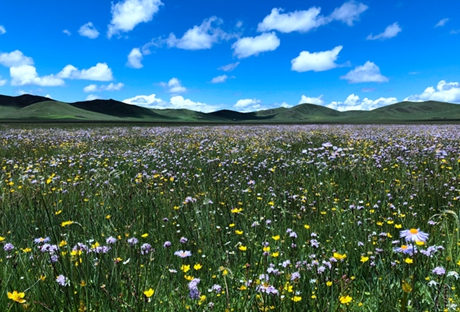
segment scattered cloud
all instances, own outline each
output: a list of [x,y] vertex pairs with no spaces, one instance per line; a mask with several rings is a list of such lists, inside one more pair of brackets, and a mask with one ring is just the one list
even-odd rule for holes
[[455,29],[457,30],[453,29],[450,31],[450,34],[456,34],[460,33],[460,29]]
[[210,105],[203,103],[199,102],[195,102],[191,100],[178,95],[172,96],[168,102],[156,97],[156,94],[149,95],[138,95],[134,97],[123,100],[124,103],[136,105],[145,107],[153,109],[187,109],[206,113],[214,111],[220,108],[215,105]]
[[234,70],[240,63],[241,62],[235,62],[237,63],[233,63],[222,66],[218,68],[218,70],[222,70],[226,72],[229,72]]
[[71,35],[71,33],[68,29],[64,29],[63,32],[65,34],[69,36]]
[[324,24],[327,21],[322,17],[318,16],[321,9],[316,7],[313,7],[307,10],[279,14],[284,10],[280,8],[273,8],[270,14],[264,18],[262,22],[258,24],[258,31],[263,32],[272,30],[276,30],[285,33],[289,33],[294,31],[303,32],[307,32],[312,29],[316,28]]
[[241,28],[243,26],[243,22],[240,20],[238,21],[237,22],[235,26],[237,28]]
[[449,18],[444,18],[440,20],[435,26],[435,28],[444,26],[449,20]]
[[344,79],[351,83],[374,82],[387,82],[388,78],[380,74],[380,69],[374,62],[367,61],[364,65],[358,66],[354,69],[350,71],[345,75],[340,77],[340,79]]
[[108,26],[107,36],[110,38],[114,35],[123,32],[128,32],[134,29],[139,23],[152,21],[153,15],[159,11],[159,7],[164,4],[159,0],[125,0],[112,5],[111,9],[112,17],[111,23]]
[[430,100],[437,101],[455,103],[460,103],[460,82],[447,82],[444,80],[442,80],[437,84],[436,89],[432,86],[426,88],[424,92],[420,94],[416,95],[412,95],[404,99],[406,101],[426,101]]
[[1,76],[0,78],[0,86],[4,86],[7,82],[7,80],[5,79],[1,79]]
[[368,98],[364,98],[362,101],[356,94],[350,94],[344,102],[340,102],[334,101],[324,106],[340,111],[361,110],[370,110],[396,103],[397,101],[396,97],[384,98],[382,97],[378,99],[374,100]]
[[264,33],[258,36],[254,37],[246,37],[238,39],[232,46],[234,50],[234,54],[239,58],[244,58],[264,52],[269,51],[273,51],[277,49],[280,44],[280,40],[279,40],[274,32]]
[[169,83],[161,82],[160,85],[166,88],[168,88],[168,92],[173,93],[171,94],[183,93],[187,91],[186,88],[181,85],[181,83],[178,78],[173,77],[167,82]]
[[261,104],[261,100],[257,99],[253,98],[255,99],[241,99],[236,102],[234,106],[238,111],[245,112],[250,112],[259,110],[262,108]]
[[142,63],[141,62],[143,58],[143,56],[139,48],[133,48],[130,53],[129,52],[127,66],[138,69],[143,67]]
[[308,51],[302,51],[299,56],[291,60],[291,70],[299,72],[312,71],[316,72],[329,70],[338,67],[339,65],[335,63],[338,57],[339,52],[342,50],[343,46],[337,46],[331,50],[319,52],[315,52],[311,53]]
[[165,102],[158,98],[156,98],[156,94],[153,94],[149,95],[138,95],[134,97],[123,100],[122,102],[129,104],[141,106],[148,107],[156,105],[159,105]]
[[121,89],[124,85],[123,83],[119,83],[115,84],[113,83],[108,84],[110,85],[104,85],[98,86],[95,84],[91,84],[85,87],[84,87],[83,91],[86,92],[91,92],[110,91],[117,91]]
[[377,90],[374,88],[362,88],[361,91],[364,92],[373,92]]
[[360,14],[367,10],[368,6],[361,3],[357,3],[357,2],[353,0],[344,3],[341,7],[335,9],[329,17],[326,18],[329,20],[336,20],[341,21],[345,23],[349,26],[353,26],[354,22],[359,20]]
[[372,33],[365,39],[369,40],[374,40],[381,39],[379,40],[389,39],[395,37],[398,33],[402,31],[402,30],[397,22],[394,23],[386,27],[386,29],[381,33],[377,35],[373,36]]
[[9,53],[0,53],[0,64],[6,67],[17,67],[25,65],[33,65],[34,63],[32,58],[30,57],[25,56],[21,51],[17,50],[14,51]]
[[94,26],[92,22],[88,22],[80,27],[79,31],[78,31],[81,36],[87,37],[91,39],[95,39],[96,38],[99,36],[99,32],[97,30]]
[[209,112],[214,111],[218,109],[218,106],[208,105],[204,103],[199,102],[195,102],[189,99],[185,99],[181,96],[174,96],[170,98],[170,104],[173,106],[170,108],[178,109],[183,108],[196,111],[203,112]]
[[285,102],[284,102],[279,106],[285,108],[290,108],[294,106],[292,105],[291,105]]
[[53,75],[44,76],[40,77],[37,72],[35,67],[31,65],[22,65],[10,67],[11,85],[16,86],[30,85],[47,86],[60,86],[64,85],[64,81],[60,78]]
[[323,95],[321,95],[318,97],[308,97],[304,95],[302,95],[300,100],[298,104],[302,104],[306,103],[311,104],[324,105],[324,103],[323,98],[322,100]]
[[0,25],[0,35],[2,35],[6,33],[6,30],[4,26],[2,25]]
[[219,75],[221,76],[214,77],[211,81],[211,83],[215,84],[218,83],[222,83],[226,81],[229,77],[226,75]]
[[60,78],[67,79],[80,79],[85,80],[104,81],[108,81],[113,80],[112,71],[106,63],[97,63],[96,65],[88,69],[80,70],[72,65],[67,65],[56,75]]
[[92,94],[91,94],[87,96],[85,100],[88,101],[96,100],[99,99],[99,96]]
[[172,32],[166,40],[167,45],[170,47],[174,47],[187,50],[195,50],[210,49],[214,43],[218,42],[222,39],[228,39],[232,36],[226,33],[218,27],[214,27],[213,23],[218,25],[222,23],[222,20],[214,16],[204,20],[201,25],[197,26],[197,25],[187,31],[181,38],[177,38]]

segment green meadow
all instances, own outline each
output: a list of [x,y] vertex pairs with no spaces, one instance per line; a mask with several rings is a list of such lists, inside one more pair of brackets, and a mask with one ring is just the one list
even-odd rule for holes
[[[3,125],[0,130],[0,306],[3,311],[460,311],[460,246],[459,228],[460,170],[460,128],[456,125],[253,125],[157,127],[40,126]],[[58,114],[84,114],[75,107],[65,112],[55,103]]]

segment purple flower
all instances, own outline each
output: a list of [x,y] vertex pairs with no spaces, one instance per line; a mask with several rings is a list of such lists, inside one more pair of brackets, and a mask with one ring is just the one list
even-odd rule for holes
[[170,241],[166,241],[163,246],[164,246],[164,248],[170,247],[171,246],[171,242]]
[[131,239],[130,237],[127,241],[129,245],[133,246],[137,244],[139,242],[137,238],[133,237]]
[[69,286],[70,284],[70,280],[68,278],[61,274],[62,275],[57,276],[56,281],[59,285],[64,286]]
[[180,243],[184,244],[189,240],[187,238],[183,237],[180,238]]
[[50,237],[46,237],[46,238],[41,237],[39,238],[34,239],[34,243],[37,244],[42,243],[46,243],[50,241]]
[[215,284],[211,287],[212,288],[207,291],[211,292],[214,291],[216,293],[220,293],[222,290],[222,286],[218,285],[219,284]]
[[152,251],[152,248],[150,244],[146,243],[144,243],[141,247],[141,253],[142,255],[147,254],[151,251]]
[[114,237],[111,236],[107,238],[106,241],[107,244],[112,244],[116,243],[117,239]]
[[4,246],[4,250],[6,251],[10,251],[14,249],[15,248],[13,244],[9,243],[6,243]]
[[300,279],[301,276],[299,272],[293,272],[291,275],[291,276],[290,280],[293,281]]
[[444,275],[446,272],[444,268],[442,267],[437,267],[433,269],[432,272],[433,274],[440,275]]
[[177,251],[173,254],[181,258],[184,258],[189,257],[193,254],[189,251],[186,251],[181,250]]
[[59,258],[58,255],[53,255],[50,257],[50,261],[53,263],[56,263],[57,262]]

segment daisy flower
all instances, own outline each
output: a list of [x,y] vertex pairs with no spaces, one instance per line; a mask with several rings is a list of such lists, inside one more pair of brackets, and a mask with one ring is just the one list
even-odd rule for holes
[[426,242],[428,238],[429,234],[421,231],[418,229],[412,228],[408,230],[404,230],[400,232],[400,236],[401,238],[405,238],[406,241],[419,242]]

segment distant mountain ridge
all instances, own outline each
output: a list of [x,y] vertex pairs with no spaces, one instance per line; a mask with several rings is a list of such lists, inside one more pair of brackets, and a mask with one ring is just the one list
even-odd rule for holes
[[262,124],[277,123],[368,123],[443,122],[456,123],[460,122],[460,105],[456,104],[432,101],[420,102],[401,102],[369,111],[348,111],[342,112],[318,105],[305,103],[289,108],[276,108],[253,112],[240,112],[229,110],[221,110],[209,113],[204,113],[183,109],[151,109],[125,103],[111,99],[107,100],[96,100],[71,103],[60,102],[46,97],[25,94],[16,97],[0,95],[0,122],[7,122],[132,122],[175,123],[208,123],[213,124],[226,123],[258,123]]

